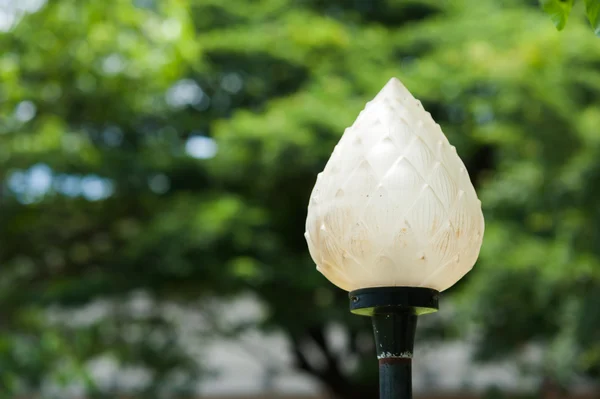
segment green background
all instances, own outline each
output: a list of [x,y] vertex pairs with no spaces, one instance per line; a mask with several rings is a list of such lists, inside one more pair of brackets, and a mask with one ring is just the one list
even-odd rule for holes
[[[143,398],[184,394],[211,372],[178,340],[176,324],[159,310],[175,304],[189,311],[211,315],[211,301],[249,294],[266,307],[262,322],[223,326],[217,321],[196,337],[200,345],[213,336],[233,336],[245,330],[277,330],[290,339],[297,367],[311,374],[338,398],[371,397],[377,386],[372,346],[358,344],[372,338],[368,320],[349,315],[346,295],[315,271],[303,237],[308,195],[336,142],[364,106],[392,76],[399,77],[432,115],[463,157],[483,204],[487,227],[480,259],[471,273],[443,297],[442,312],[423,325],[419,340],[449,341],[466,337],[477,346],[475,361],[504,359],[517,364],[522,349],[532,344],[542,349],[542,361],[524,366],[523,373],[569,386],[579,377],[598,378],[600,370],[600,43],[591,31],[582,1],[576,3],[565,29],[558,33],[536,1],[501,0],[261,0],[135,0],[91,1],[59,0],[23,3],[11,26],[5,17],[0,42],[0,395],[39,393],[44,381],[84,383],[90,397],[114,397],[114,393],[101,391],[87,373],[86,362],[108,352],[122,366],[147,367],[153,379],[139,394]],[[98,319],[68,324],[51,315],[100,301],[111,309]],[[343,325],[348,338],[343,351],[333,349],[325,337],[326,327],[333,322]],[[150,312],[128,312],[128,299],[141,294],[153,301]],[[303,350],[307,342],[324,356],[320,365],[311,364]],[[351,357],[357,367],[341,367]]]

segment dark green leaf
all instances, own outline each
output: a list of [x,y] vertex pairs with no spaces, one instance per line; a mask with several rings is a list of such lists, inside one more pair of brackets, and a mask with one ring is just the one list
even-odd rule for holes
[[541,4],[543,9],[551,18],[553,22],[558,30],[562,30],[565,26],[572,8],[574,0],[541,0]]
[[585,0],[586,12],[588,18],[596,35],[600,37],[600,0]]

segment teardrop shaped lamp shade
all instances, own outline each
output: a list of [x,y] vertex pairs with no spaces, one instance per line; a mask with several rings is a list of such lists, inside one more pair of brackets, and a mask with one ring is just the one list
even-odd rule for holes
[[392,78],[360,114],[352,126],[346,129],[324,169],[318,176],[309,203],[305,235],[311,255],[319,271],[334,284],[347,291],[370,287],[395,286],[424,287],[442,291],[453,285],[472,268],[479,254],[484,231],[484,221],[481,205],[467,171],[454,146],[450,144],[439,126],[397,78]]

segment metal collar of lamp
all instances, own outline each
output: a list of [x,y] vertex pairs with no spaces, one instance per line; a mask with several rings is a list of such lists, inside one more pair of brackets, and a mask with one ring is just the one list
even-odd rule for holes
[[319,175],[310,198],[305,235],[311,255],[321,273],[335,285],[349,292],[351,312],[372,317],[380,375],[380,398],[412,398],[411,363],[417,316],[437,311],[439,293],[452,286],[472,268],[479,254],[484,232],[484,220],[479,200],[464,164],[438,124],[398,79],[392,78],[360,114],[352,126],[346,129],[324,169]]

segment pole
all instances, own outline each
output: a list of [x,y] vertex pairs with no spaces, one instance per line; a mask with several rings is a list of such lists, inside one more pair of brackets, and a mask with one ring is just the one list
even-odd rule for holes
[[378,287],[357,290],[350,293],[350,310],[355,314],[372,317],[377,356],[379,363],[379,379],[380,399],[412,399],[412,361],[417,319],[419,315],[437,311],[439,293],[432,289],[412,287]]
[[408,399],[412,398],[412,380],[411,376],[413,349],[417,320],[417,316],[406,311],[402,310],[390,313],[375,313],[372,318],[379,369],[380,398],[397,398]]

